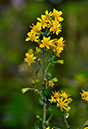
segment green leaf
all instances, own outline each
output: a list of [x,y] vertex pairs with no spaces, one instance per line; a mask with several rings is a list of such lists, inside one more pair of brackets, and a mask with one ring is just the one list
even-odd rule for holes
[[46,96],[48,100],[50,98],[50,94],[48,93],[47,89],[43,89],[43,93],[45,97]]
[[52,75],[49,71],[47,74],[51,79]]
[[39,129],[38,125],[40,121],[41,120],[37,120],[35,123],[35,129]]
[[54,61],[50,59],[51,60],[49,60],[53,67],[55,67],[55,65]]
[[43,100],[40,98],[39,97],[39,102],[42,106],[44,104]]
[[49,108],[48,110],[49,110],[51,114],[50,115],[47,121],[49,122],[52,118],[53,116],[53,109]]
[[39,79],[38,72],[41,71],[41,69],[37,69],[35,73],[35,74]]

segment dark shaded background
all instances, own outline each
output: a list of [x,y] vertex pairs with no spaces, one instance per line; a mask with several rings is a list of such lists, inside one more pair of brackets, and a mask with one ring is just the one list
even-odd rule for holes
[[[61,65],[57,65],[53,68],[52,73],[53,73],[53,77],[57,76],[59,80],[56,86],[53,90],[63,90],[68,93],[71,93],[73,100],[74,100],[71,105],[70,116],[68,120],[70,125],[71,125],[72,129],[75,129],[81,125],[85,121],[88,119],[88,104],[80,99],[80,95],[81,89],[88,90],[88,0],[0,0],[0,129],[34,129],[34,124],[36,120],[36,115],[38,114],[42,117],[42,106],[38,102],[39,97],[32,92],[22,95],[21,90],[24,87],[31,87],[31,80],[36,78],[34,72],[38,67],[38,66],[34,64],[29,67],[24,62],[24,53],[26,53],[28,49],[35,46],[35,44],[30,42],[25,42],[26,35],[29,30],[29,25],[36,22],[37,17],[44,13],[46,9],[50,11],[54,8],[63,11],[63,16],[65,20],[63,22],[63,30],[60,36],[63,36],[66,42],[65,45],[65,49],[61,55],[61,59],[64,59],[65,64]],[[50,124],[60,127],[62,129],[67,129],[63,121],[63,117],[61,112],[57,108],[53,107],[54,109],[54,116]]]

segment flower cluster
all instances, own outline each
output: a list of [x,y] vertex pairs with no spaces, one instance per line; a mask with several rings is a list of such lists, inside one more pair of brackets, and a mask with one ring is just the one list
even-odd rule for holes
[[[32,24],[30,32],[27,33],[28,37],[27,36],[25,41],[30,41],[35,42],[37,43],[36,52],[37,53],[41,52],[41,48],[43,51],[43,49],[47,49],[48,51],[52,51],[53,55],[55,55],[59,57],[60,57],[60,54],[63,50],[65,45],[64,44],[65,40],[64,42],[63,37],[58,38],[60,39],[56,38],[52,39],[52,36],[50,35],[54,34],[58,35],[61,31],[62,27],[61,29],[61,23],[64,19],[61,17],[62,13],[62,12],[55,9],[52,10],[54,11],[49,13],[47,9],[45,12],[45,15],[41,15],[41,18],[37,18],[38,22],[37,21],[36,25]],[[33,53],[26,52],[28,53],[25,54],[26,58],[24,58],[24,61],[28,63],[29,66],[31,63],[35,62],[36,56],[35,58]]]
[[82,93],[79,94],[81,94],[81,98],[86,101],[88,102],[88,91],[84,91],[82,88]]
[[55,86],[54,85],[54,82],[57,82],[58,80],[56,77],[55,78],[47,80],[45,77],[43,80],[43,84],[46,88],[51,87]]
[[71,103],[72,99],[71,97],[70,99],[70,94],[67,94],[63,91],[62,90],[60,94],[59,90],[58,92],[54,91],[56,92],[53,92],[53,97],[51,94],[51,99],[48,100],[52,103],[56,103],[56,106],[60,108],[62,112],[64,108],[67,112],[68,111],[72,108],[68,105]]

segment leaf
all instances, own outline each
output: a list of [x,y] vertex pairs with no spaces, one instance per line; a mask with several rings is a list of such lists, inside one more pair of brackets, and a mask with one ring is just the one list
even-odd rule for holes
[[39,97],[39,102],[42,106],[44,104],[43,100],[40,98]]
[[46,96],[49,100],[50,96],[48,92],[47,89],[43,89],[43,93],[45,97]]
[[39,129],[38,125],[40,121],[41,120],[37,120],[35,123],[35,129]]
[[37,69],[35,73],[35,74],[39,79],[38,72],[41,71],[41,69]]
[[54,61],[50,59],[51,60],[49,60],[53,67],[55,67],[55,65]]
[[49,71],[47,74],[51,79],[52,75]]

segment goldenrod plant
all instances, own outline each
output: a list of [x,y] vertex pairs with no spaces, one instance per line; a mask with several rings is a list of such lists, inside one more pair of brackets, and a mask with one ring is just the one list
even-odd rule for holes
[[[69,116],[69,110],[71,109],[70,105],[73,100],[71,97],[71,94],[61,90],[62,91],[52,91],[52,93],[50,96],[49,89],[50,88],[55,87],[55,83],[59,80],[58,79],[57,77],[52,77],[52,75],[49,71],[49,67],[51,66],[55,66],[56,62],[58,64],[63,64],[64,62],[65,61],[58,59],[59,60],[55,60],[60,57],[61,52],[64,50],[65,42],[63,37],[59,37],[60,32],[62,31],[62,27],[61,22],[64,20],[62,16],[61,15],[63,14],[62,11],[59,11],[55,9],[54,8],[52,12],[48,12],[48,10],[46,10],[44,15],[41,15],[41,18],[37,18],[38,22],[37,21],[36,25],[32,24],[30,32],[27,33],[27,36],[25,41],[29,41],[37,43],[35,48],[30,48],[26,54],[25,55],[24,62],[28,63],[29,67],[32,63],[36,63],[36,61],[39,65],[39,69],[37,69],[35,73],[37,78],[36,80],[32,80],[31,85],[32,83],[32,88],[24,88],[22,89],[22,93],[24,93],[30,90],[35,91],[33,92],[39,94],[40,98],[42,102],[43,108],[43,114],[41,118],[38,114],[36,117],[37,117],[37,121],[35,123],[35,129],[39,129],[40,123],[42,128],[43,129],[60,129],[59,127],[51,126],[50,124],[50,120],[53,119],[53,111],[51,107],[56,104],[56,108],[62,112],[64,121],[66,124],[66,128],[69,129],[71,128],[67,120]],[[42,78],[41,87],[42,91],[39,91],[38,84],[40,80],[39,81],[38,72],[41,71],[42,71]],[[86,100],[88,103],[88,92],[85,92],[83,89],[81,95],[82,99]],[[50,115],[48,119],[47,117],[47,111],[49,110],[51,114]],[[53,39],[53,34],[55,35],[54,37]],[[84,128],[87,129],[87,127]],[[56,57],[58,58],[55,58]]]

